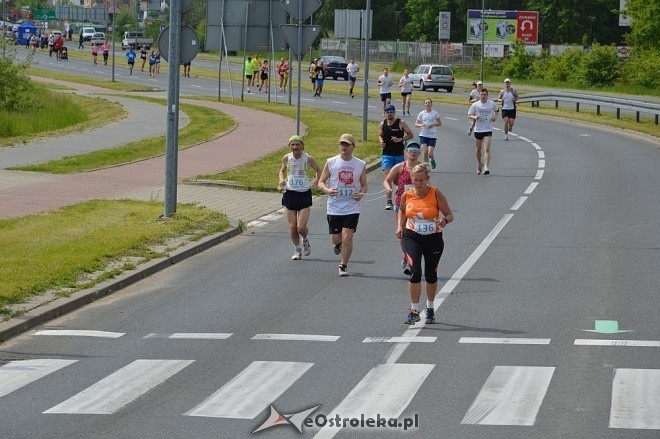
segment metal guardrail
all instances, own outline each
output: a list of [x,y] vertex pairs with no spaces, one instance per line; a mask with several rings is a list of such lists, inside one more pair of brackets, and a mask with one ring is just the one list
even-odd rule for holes
[[640,122],[640,113],[654,115],[655,123],[658,126],[660,113],[660,104],[651,102],[639,101],[621,98],[600,96],[587,94],[560,92],[545,92],[522,95],[516,102],[521,103],[531,102],[533,107],[539,107],[541,101],[554,101],[555,108],[559,108],[559,102],[570,102],[575,103],[576,112],[580,112],[580,104],[591,106],[596,108],[596,112],[599,116],[601,112],[601,107],[612,108],[616,110],[616,117],[620,120],[621,110],[635,113],[637,122]]

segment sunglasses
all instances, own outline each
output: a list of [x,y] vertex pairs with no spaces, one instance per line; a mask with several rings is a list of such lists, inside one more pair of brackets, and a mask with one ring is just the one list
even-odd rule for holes
[[395,110],[388,110],[386,111],[385,112],[385,113],[390,114],[394,114],[395,112]]

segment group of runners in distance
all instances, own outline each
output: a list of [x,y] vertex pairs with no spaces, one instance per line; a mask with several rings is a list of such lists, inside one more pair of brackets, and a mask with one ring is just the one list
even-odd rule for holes
[[[415,120],[415,126],[420,128],[419,143],[413,140],[414,134],[406,121],[396,117],[396,109],[391,102],[391,92],[387,91],[394,82],[385,68],[378,81],[383,104],[384,118],[380,125],[378,139],[382,148],[381,167],[385,175],[383,183],[386,196],[386,209],[395,211],[395,233],[402,252],[401,265],[404,275],[408,277],[408,293],[411,305],[404,320],[405,324],[412,325],[422,320],[423,311],[425,324],[435,323],[434,299],[438,288],[438,265],[444,249],[443,229],[455,219],[445,195],[430,182],[431,170],[436,167],[434,152],[437,139],[437,129],[443,125],[430,97],[424,100],[424,107]],[[339,137],[339,154],[329,158],[322,167],[306,152],[303,137],[296,135],[290,137],[288,145],[289,151],[282,159],[279,171],[279,187],[283,192],[282,203],[286,211],[291,241],[294,246],[293,261],[311,255],[308,225],[312,203],[312,188],[316,187],[327,196],[327,222],[333,253],[339,257],[338,274],[342,277],[349,276],[348,265],[353,249],[353,242],[359,220],[361,201],[368,190],[365,162],[353,155],[356,145],[353,135],[346,133]],[[477,174],[489,175],[490,145],[494,123],[500,110],[480,81],[473,84],[475,88],[470,94],[470,107],[466,115],[470,122],[468,136],[474,133],[477,162]],[[505,141],[512,130],[516,116],[516,101],[519,97],[507,77],[496,101],[501,102]],[[354,96],[355,74],[360,70],[352,59],[349,65],[350,98]],[[410,115],[409,96],[402,93],[403,105],[402,116]],[[425,281],[426,307],[420,305],[423,276]],[[407,92],[407,70],[400,81],[401,88]]]

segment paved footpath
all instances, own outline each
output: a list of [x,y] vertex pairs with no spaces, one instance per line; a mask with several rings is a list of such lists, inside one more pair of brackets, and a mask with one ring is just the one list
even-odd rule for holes
[[[97,87],[47,80],[76,89],[77,93],[99,97],[121,103],[127,109],[127,118],[99,128],[51,139],[40,140],[19,146],[0,148],[0,215],[0,219],[17,217],[46,211],[92,199],[116,199],[163,200],[165,181],[165,155],[111,168],[71,175],[56,175],[6,170],[7,167],[43,162],[57,158],[114,147],[145,138],[164,135],[166,131],[166,106],[139,101],[139,96],[166,97],[164,93],[140,93],[136,99],[114,96],[112,91]],[[277,193],[248,192],[215,186],[187,184],[181,181],[203,174],[211,174],[225,171],[255,160],[281,149],[296,129],[295,121],[278,115],[217,102],[181,99],[182,102],[216,109],[233,117],[237,123],[236,128],[223,136],[179,152],[177,199],[179,203],[196,203],[225,213],[234,223],[240,220],[248,222],[281,208],[281,196]],[[187,123],[187,117],[182,114],[180,127]],[[278,170],[273,169],[273,180],[275,186]]]

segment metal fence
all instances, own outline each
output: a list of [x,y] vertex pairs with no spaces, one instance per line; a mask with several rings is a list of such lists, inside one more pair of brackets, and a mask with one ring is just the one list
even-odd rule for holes
[[[421,64],[430,63],[450,65],[471,65],[475,63],[474,57],[476,53],[475,46],[451,43],[414,42],[394,41],[369,41],[369,50],[371,62],[386,64],[391,64],[397,60],[405,65],[414,66]],[[321,55],[344,56],[347,60],[354,58],[359,61],[364,60],[364,40],[352,40],[322,39],[320,47]]]

